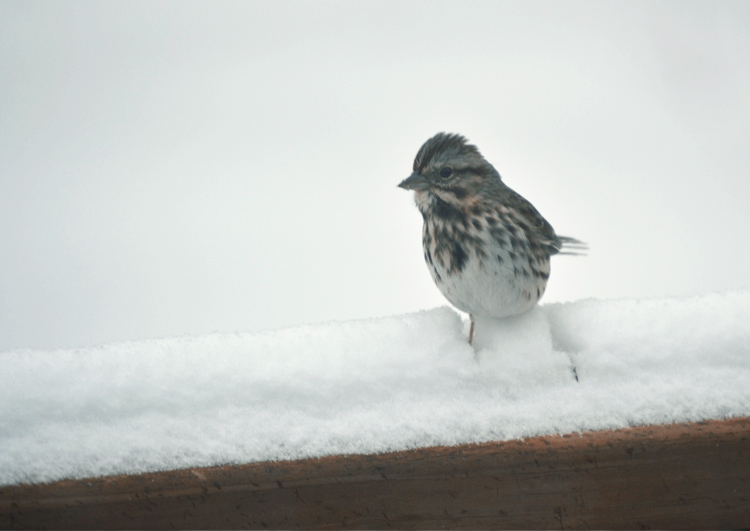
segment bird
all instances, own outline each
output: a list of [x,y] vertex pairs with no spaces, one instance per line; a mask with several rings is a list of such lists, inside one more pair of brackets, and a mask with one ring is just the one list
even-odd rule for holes
[[470,316],[469,345],[474,341],[475,317],[507,318],[527,312],[536,305],[544,294],[550,274],[550,257],[557,254],[583,254],[587,248],[586,244],[572,237],[558,236],[552,226],[531,203],[504,183],[499,173],[465,137],[458,134],[441,132],[428,139],[420,148],[414,160],[412,174],[399,184],[401,188],[414,191],[415,204],[424,218],[422,237],[424,259],[435,283],[445,298],[454,306]]

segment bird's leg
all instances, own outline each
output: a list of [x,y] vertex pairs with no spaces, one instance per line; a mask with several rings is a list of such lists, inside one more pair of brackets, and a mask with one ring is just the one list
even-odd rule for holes
[[470,314],[470,323],[469,344],[471,345],[473,341],[474,332],[475,324],[474,318],[472,314]]

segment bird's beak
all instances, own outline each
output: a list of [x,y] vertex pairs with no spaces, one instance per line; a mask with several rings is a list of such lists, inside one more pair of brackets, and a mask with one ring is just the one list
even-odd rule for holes
[[398,186],[405,189],[410,190],[427,190],[430,186],[430,182],[422,175],[418,173],[414,173],[406,179],[401,182]]

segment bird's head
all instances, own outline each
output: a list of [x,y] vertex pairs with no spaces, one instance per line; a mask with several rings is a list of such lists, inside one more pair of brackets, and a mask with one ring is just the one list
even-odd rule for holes
[[461,135],[445,133],[438,133],[423,144],[415,157],[412,174],[398,185],[402,188],[415,191],[418,204],[428,194],[433,194],[444,201],[455,204],[464,202],[479,195],[486,187],[502,186],[499,174],[486,160],[475,146],[471,144]]

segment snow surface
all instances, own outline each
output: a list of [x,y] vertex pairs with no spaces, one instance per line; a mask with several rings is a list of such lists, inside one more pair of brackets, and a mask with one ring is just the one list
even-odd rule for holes
[[466,343],[466,321],[448,307],[401,316],[300,327],[257,334],[225,334],[113,344],[89,349],[49,351],[20,350],[0,353],[0,485],[112,474],[339,454],[384,452],[426,446],[502,440],[548,434],[750,415],[750,290],[682,299],[591,301],[544,305],[521,317],[499,322],[477,321],[476,351]]

